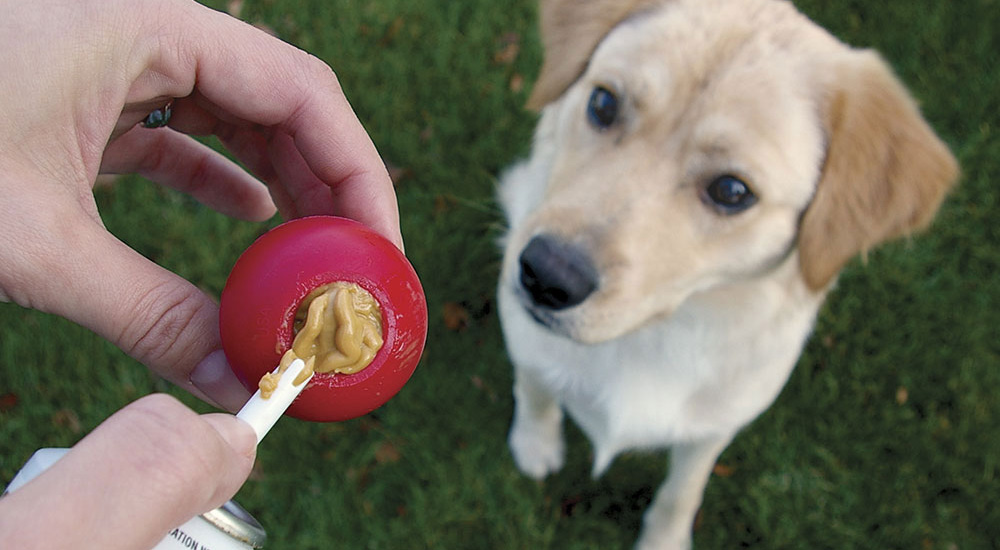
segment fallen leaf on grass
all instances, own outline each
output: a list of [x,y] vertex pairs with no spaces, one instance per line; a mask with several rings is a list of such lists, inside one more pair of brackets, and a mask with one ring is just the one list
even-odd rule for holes
[[520,73],[515,73],[511,78],[509,82],[509,87],[510,91],[516,94],[520,92],[524,89],[524,78]]
[[371,466],[365,466],[363,467],[356,467],[348,468],[345,473],[345,479],[350,483],[357,484],[359,488],[363,489],[368,486],[370,480]]
[[412,175],[412,171],[408,168],[396,165],[390,162],[386,162],[385,164],[387,171],[394,186],[398,186],[400,182]]
[[228,14],[236,18],[240,18],[244,4],[244,0],[230,0],[227,5],[226,10]]
[[476,389],[485,393],[490,402],[496,403],[498,400],[498,394],[489,386],[486,383],[479,375],[473,375],[469,378],[471,382]]
[[0,413],[7,412],[13,410],[17,406],[19,402],[19,398],[17,394],[13,393],[7,393],[0,396]]
[[433,212],[435,216],[440,216],[449,212],[457,203],[454,197],[445,195],[436,195],[434,201]]
[[384,441],[375,451],[375,460],[377,464],[391,464],[399,461],[401,454],[395,444],[389,441]]
[[563,499],[560,504],[560,515],[565,518],[572,517],[578,506],[585,501],[583,495],[570,495]]
[[421,131],[418,136],[421,143],[428,143],[434,136],[434,129],[431,124],[427,124]]
[[52,421],[55,426],[68,429],[72,434],[79,434],[82,430],[82,425],[76,412],[69,409],[60,409],[53,414]]
[[379,42],[380,46],[385,46],[391,43],[397,36],[406,23],[402,17],[396,17],[389,25],[385,31]]
[[907,403],[909,398],[908,391],[906,387],[901,387],[897,389],[896,396],[896,401],[898,405],[903,405]]
[[358,426],[362,433],[369,433],[381,429],[381,422],[373,414],[369,414],[369,415],[362,417],[360,421]]
[[723,478],[727,478],[732,476],[734,472],[734,468],[720,463],[714,466],[713,470],[713,474],[719,477]]
[[495,63],[503,65],[511,65],[517,58],[520,51],[520,34],[513,32],[509,32],[501,36],[500,41],[500,48],[494,54],[493,59]]
[[445,325],[449,330],[458,331],[464,330],[468,326],[469,318],[469,312],[464,306],[456,302],[449,302],[444,304],[443,309],[443,316]]
[[519,45],[515,43],[508,43],[500,50],[494,54],[494,61],[499,64],[508,65],[515,61],[519,53]]

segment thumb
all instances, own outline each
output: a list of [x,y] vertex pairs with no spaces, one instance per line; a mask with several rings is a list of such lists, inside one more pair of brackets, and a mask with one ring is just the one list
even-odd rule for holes
[[236,493],[249,474],[255,454],[256,436],[249,426],[232,416],[221,414],[199,416],[172,397],[159,394],[145,397],[127,406],[106,420],[47,471],[0,502],[7,520],[0,522],[0,538],[24,548],[67,548],[84,546],[99,548],[151,548],[171,530],[193,517],[219,506]]
[[176,526],[193,516],[217,507],[234,495],[250,473],[256,453],[256,434],[248,424],[228,414],[199,415],[172,397],[165,394],[154,394],[135,401],[112,416],[74,447],[85,458],[100,458],[104,463],[100,467],[114,477],[135,482],[119,483],[126,494],[119,497],[119,502],[131,502],[163,516],[168,527]]

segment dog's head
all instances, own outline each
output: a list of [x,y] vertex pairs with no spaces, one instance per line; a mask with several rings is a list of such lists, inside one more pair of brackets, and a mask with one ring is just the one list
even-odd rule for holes
[[611,339],[674,310],[694,293],[759,277],[787,261],[797,261],[802,282],[815,293],[824,292],[848,259],[882,241],[906,234],[929,223],[958,174],[954,159],[922,118],[913,101],[876,53],[847,48],[781,0],[555,0],[542,3],[541,21],[546,57],[529,103],[542,111],[531,161],[506,181],[501,193],[511,227],[506,243],[505,280],[536,320],[578,341],[595,342]]

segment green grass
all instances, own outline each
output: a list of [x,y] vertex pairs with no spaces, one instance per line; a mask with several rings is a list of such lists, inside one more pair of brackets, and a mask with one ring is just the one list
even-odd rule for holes
[[[426,286],[431,325],[425,358],[408,386],[389,404],[363,419],[327,425],[283,419],[261,447],[257,470],[237,497],[268,529],[272,548],[321,549],[626,549],[634,540],[644,508],[668,467],[663,454],[631,454],[621,457],[603,479],[589,479],[589,445],[570,427],[568,467],[541,485],[518,475],[504,444],[512,407],[509,370],[492,301],[499,259],[494,242],[502,222],[492,196],[498,171],[527,150],[534,117],[521,109],[540,61],[534,2],[383,0],[377,2],[246,0],[242,15],[330,62],[384,157],[405,174],[397,188],[408,253]],[[800,0],[800,8],[850,43],[881,49],[920,101],[927,117],[958,155],[965,176],[929,234],[883,248],[850,266],[823,312],[800,365],[775,405],[740,435],[720,459],[725,469],[711,480],[695,537],[697,548],[882,549],[1000,548],[1000,276],[1000,208],[996,183],[1000,178],[1000,4],[995,0],[894,0],[889,2]],[[60,319],[4,304],[0,308],[0,480],[6,482],[37,447],[71,445],[120,406],[151,391],[178,393],[98,337]],[[233,262],[263,227],[224,219],[188,199],[135,178],[97,193],[106,223],[118,236],[154,260],[217,295]],[[470,316],[461,331],[447,328],[443,311],[450,302],[462,305]],[[519,49],[514,61],[497,55],[513,42]]]

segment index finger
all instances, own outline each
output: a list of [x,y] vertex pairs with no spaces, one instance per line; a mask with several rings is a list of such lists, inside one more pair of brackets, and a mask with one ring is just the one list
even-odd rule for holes
[[[173,17],[150,26],[150,33],[158,36],[152,43],[149,85],[168,84],[156,94],[182,98],[194,91],[208,103],[213,115],[231,124],[245,123],[258,129],[267,137],[280,132],[290,137],[302,159],[286,159],[292,163],[304,161],[318,181],[329,187],[334,203],[332,214],[353,218],[377,230],[399,246],[402,242],[394,190],[382,160],[370,138],[348,102],[332,69],[321,60],[239,20],[192,2],[188,7],[190,17]],[[163,48],[165,37],[181,42],[174,48]],[[287,160],[279,157],[269,159],[271,163],[281,163]]]

